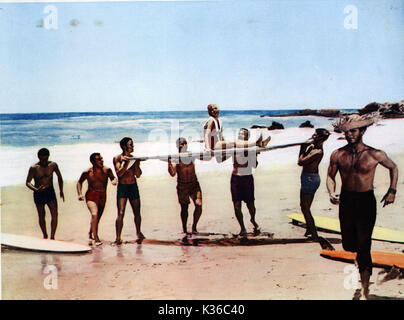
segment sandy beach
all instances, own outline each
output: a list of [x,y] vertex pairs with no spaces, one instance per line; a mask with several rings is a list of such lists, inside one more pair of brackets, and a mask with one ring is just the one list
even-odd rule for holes
[[[127,206],[123,232],[124,245],[114,247],[116,208],[116,187],[109,185],[106,208],[99,227],[99,234],[104,244],[85,254],[55,254],[32,252],[2,248],[2,299],[231,299],[323,299],[351,300],[355,294],[355,288],[344,288],[344,282],[348,276],[344,271],[350,264],[326,259],[320,256],[320,245],[316,243],[303,241],[305,229],[291,224],[287,217],[289,213],[299,212],[300,167],[292,163],[277,168],[258,167],[254,174],[255,180],[257,220],[263,231],[274,233],[275,242],[256,245],[245,245],[237,241],[229,242],[214,240],[189,246],[179,245],[182,237],[179,210],[176,193],[176,179],[168,176],[144,176],[139,181],[142,209],[142,229],[147,239],[140,245],[135,243],[136,237],[132,212]],[[199,232],[228,234],[240,232],[234,215],[230,194],[230,171],[215,172],[203,172],[198,174],[203,194],[203,212],[199,225]],[[31,191],[23,185],[1,187],[1,232],[41,237]],[[65,181],[65,191],[66,203],[59,201],[59,221],[56,239],[87,244],[90,215],[84,203],[77,200],[74,181]],[[404,299],[404,284],[401,273],[374,267],[371,288],[371,299]],[[382,208],[378,202],[378,216],[376,225],[404,231],[404,220],[402,214],[404,208],[403,179],[401,174],[395,204]],[[338,208],[329,202],[325,184],[327,161],[326,156],[320,166],[321,184],[312,206],[312,214],[337,217]],[[376,171],[375,186],[375,197],[380,201],[389,186],[388,171],[380,167]],[[44,271],[49,264],[57,267],[57,289],[45,289],[44,282],[47,276]],[[400,252],[404,249],[402,244],[374,241],[371,249],[395,252]],[[336,249],[342,249],[340,234],[320,232],[321,236],[328,238]],[[404,153],[394,153],[392,157],[401,171],[404,166]],[[247,210],[243,205],[244,220],[248,229],[252,231]],[[190,205],[189,226],[192,221],[193,206]],[[48,229],[51,219],[47,216]]]

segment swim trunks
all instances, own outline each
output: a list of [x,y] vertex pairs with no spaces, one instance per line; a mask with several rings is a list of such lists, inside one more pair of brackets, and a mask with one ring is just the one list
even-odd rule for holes
[[232,174],[231,179],[231,190],[232,200],[233,202],[237,201],[241,201],[250,202],[255,200],[254,195],[254,182],[253,175],[248,175],[240,176]]
[[98,207],[99,206],[104,206],[105,208],[106,198],[106,193],[107,192],[103,191],[87,190],[86,194],[85,195],[86,201],[91,201],[96,203]]
[[310,173],[302,172],[301,177],[301,191],[302,193],[311,194],[315,194],[315,193],[319,187],[321,182],[320,177],[318,173]]
[[178,182],[177,185],[177,190],[178,200],[180,204],[189,204],[190,202],[189,198],[192,196],[198,197],[197,195],[199,191],[200,196],[201,194],[201,189],[198,180],[196,180],[188,183],[184,183]]
[[53,186],[51,186],[41,191],[34,191],[33,198],[34,196],[34,201],[35,203],[40,205],[44,205],[52,201],[56,201],[56,195]]
[[117,198],[127,198],[130,200],[136,200],[140,198],[139,191],[138,187],[136,182],[132,184],[118,184],[117,193]]
[[341,230],[342,242],[344,250],[353,252],[357,252],[357,260],[360,272],[367,270],[372,274],[371,243],[371,238],[376,219],[376,201],[373,190],[365,192],[353,192],[342,190],[340,195],[339,216]]

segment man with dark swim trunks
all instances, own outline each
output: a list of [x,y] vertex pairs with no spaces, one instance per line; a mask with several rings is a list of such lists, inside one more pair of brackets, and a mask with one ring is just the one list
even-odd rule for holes
[[[195,171],[195,157],[181,157],[177,164],[173,165],[172,160],[168,158],[168,172],[173,178],[177,173],[177,192],[178,198],[181,208],[181,217],[183,232],[187,234],[188,208],[190,203],[191,198],[195,207],[193,216],[192,233],[197,233],[197,225],[202,213],[202,193]],[[185,138],[179,138],[176,143],[179,152],[187,152],[187,142]],[[205,157],[200,160],[210,160]]]
[[[55,162],[49,161],[49,149],[43,148],[38,151],[39,162],[30,167],[26,181],[26,186],[30,189],[34,191],[33,195],[39,218],[39,223],[44,239],[48,239],[45,216],[45,205],[47,205],[51,214],[51,234],[50,239],[54,239],[58,221],[58,209],[56,196],[53,184],[53,173],[57,174],[60,194],[61,199],[64,201],[63,185],[63,179],[57,164]],[[30,182],[34,179],[34,185]]]
[[82,193],[82,184],[87,179],[88,187],[85,197],[86,203],[91,215],[91,219],[89,236],[92,245],[94,239],[96,245],[102,244],[98,235],[98,226],[104,210],[106,201],[106,193],[108,181],[108,177],[110,179],[113,185],[116,185],[117,181],[111,169],[103,165],[103,159],[100,153],[93,153],[90,157],[90,161],[93,166],[82,173],[76,187],[77,187],[78,198],[79,202],[84,200]]
[[120,145],[122,150],[121,154],[114,157],[113,160],[115,171],[118,177],[117,204],[118,213],[116,221],[116,239],[115,243],[119,245],[122,244],[121,236],[126,205],[128,198],[134,214],[137,237],[137,243],[141,243],[145,238],[141,231],[140,197],[136,179],[141,176],[142,172],[140,168],[140,161],[136,160],[132,166],[130,159],[132,156],[131,154],[134,149],[133,139],[126,137],[120,140]]
[[[351,115],[341,119],[336,126],[345,133],[347,145],[333,152],[331,156],[328,170],[327,185],[331,203],[339,205],[339,215],[343,248],[348,251],[357,252],[356,260],[358,264],[362,287],[361,293],[363,298],[368,299],[370,277],[372,273],[371,238],[376,218],[376,201],[373,190],[373,183],[376,169],[379,163],[390,171],[390,187],[382,199],[383,207],[394,202],[398,177],[398,169],[394,162],[382,151],[363,144],[362,138],[368,126],[374,123],[372,119],[357,115]],[[338,171],[340,174],[342,183],[341,194],[336,196],[336,183],[335,178]]]
[[306,222],[307,230],[305,234],[307,237],[311,236],[315,241],[319,241],[319,239],[313,218],[310,209],[315,194],[320,184],[320,177],[318,173],[318,168],[324,154],[323,149],[323,144],[328,138],[330,134],[328,130],[321,128],[315,130],[315,132],[310,139],[303,144],[301,146],[299,154],[298,165],[303,167],[301,175],[300,206]]
[[219,116],[220,111],[216,104],[209,104],[207,107],[209,115],[209,119],[207,121],[204,126],[204,130],[203,137],[204,135],[205,150],[210,151],[216,149],[224,149],[240,147],[242,148],[255,146],[264,147],[268,144],[271,138],[269,137],[263,140],[262,134],[255,142],[251,142],[242,140],[238,140],[233,142],[225,141],[223,134],[223,128],[221,120]]
[[[233,170],[231,178],[231,193],[235,215],[241,229],[240,236],[245,236],[247,232],[244,224],[242,210],[242,201],[245,202],[249,211],[251,219],[250,220],[254,228],[254,234],[258,235],[260,233],[260,229],[255,220],[256,211],[255,204],[254,189],[253,168],[256,168],[258,164],[257,157],[257,152],[253,151],[243,153],[236,153],[230,156],[225,154],[217,157],[217,161],[220,162],[227,160],[229,156],[233,157]],[[249,130],[245,128],[239,129],[238,141],[248,141],[249,135]],[[272,137],[268,137],[269,141]]]

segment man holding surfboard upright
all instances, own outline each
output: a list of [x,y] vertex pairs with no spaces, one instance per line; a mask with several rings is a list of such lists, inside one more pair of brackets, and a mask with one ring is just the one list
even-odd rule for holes
[[[104,210],[106,201],[106,193],[108,181],[108,177],[114,186],[118,183],[111,169],[105,166],[104,167],[103,158],[100,153],[94,153],[90,155],[90,161],[93,166],[82,173],[76,186],[78,195],[78,200],[81,201],[86,200],[86,203],[91,215],[91,219],[89,235],[90,243],[91,245],[94,239],[96,245],[102,245],[98,235],[98,226]],[[88,188],[84,198],[82,194],[82,185],[85,180],[87,180]]]
[[117,198],[117,210],[118,210],[116,222],[116,239],[115,243],[118,245],[122,244],[121,236],[126,205],[128,199],[133,211],[137,235],[137,243],[141,243],[145,238],[141,231],[140,197],[136,179],[140,177],[142,173],[140,166],[140,160],[136,160],[133,164],[130,160],[132,157],[131,153],[133,152],[134,148],[133,140],[127,136],[120,140],[120,146],[122,150],[122,153],[114,157],[113,162],[118,179]]
[[[376,219],[376,201],[373,190],[373,184],[376,167],[380,164],[389,170],[390,178],[390,187],[380,202],[384,202],[383,207],[394,202],[398,177],[398,169],[396,165],[383,151],[375,149],[364,144],[362,139],[367,127],[373,124],[373,119],[371,118],[354,114],[341,119],[335,126],[346,134],[347,145],[334,151],[331,155],[327,178],[327,186],[331,203],[339,205],[339,215],[343,248],[347,251],[357,252],[356,260],[358,264],[362,287],[361,294],[364,299],[368,299],[370,277],[372,273],[371,239]],[[342,186],[340,195],[336,195],[336,183],[335,178],[338,171],[340,173]]]
[[263,140],[262,134],[255,142],[251,143],[252,142],[242,140],[238,140],[233,142],[225,141],[223,135],[223,131],[222,122],[219,116],[220,111],[216,104],[209,104],[207,107],[209,115],[209,119],[207,121],[204,126],[204,136],[205,150],[210,151],[216,149],[238,148],[237,147],[243,148],[256,146],[261,147],[266,147],[272,137],[269,137]]
[[[56,173],[58,180],[59,190],[61,199],[64,201],[63,184],[62,176],[57,164],[49,160],[50,153],[48,149],[43,148],[38,151],[39,162],[30,167],[26,181],[26,186],[30,189],[34,191],[34,200],[38,213],[39,219],[39,223],[44,239],[48,239],[45,216],[45,205],[47,205],[50,210],[51,216],[51,234],[50,239],[54,240],[58,221],[58,211],[57,200],[53,184],[53,173]],[[34,185],[30,182],[34,179]]]

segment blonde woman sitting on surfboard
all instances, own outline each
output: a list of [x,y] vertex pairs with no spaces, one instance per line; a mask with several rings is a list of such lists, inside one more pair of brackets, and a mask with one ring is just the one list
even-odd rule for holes
[[268,136],[264,141],[262,135],[254,142],[250,142],[241,140],[233,141],[234,142],[225,141],[222,132],[223,128],[222,126],[222,122],[219,118],[220,111],[216,104],[209,104],[207,107],[209,115],[210,116],[204,126],[204,136],[205,150],[209,151],[217,149],[240,148],[254,147],[255,146],[262,147],[266,147],[272,137]]

